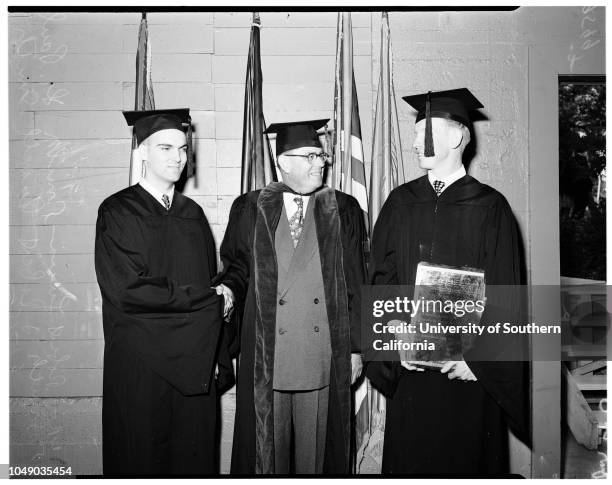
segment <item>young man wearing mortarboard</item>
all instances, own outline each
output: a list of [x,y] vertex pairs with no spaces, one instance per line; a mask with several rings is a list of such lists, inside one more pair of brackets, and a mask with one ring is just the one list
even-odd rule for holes
[[237,307],[244,307],[240,332],[240,353],[237,382],[237,400],[231,469],[232,474],[349,474],[351,405],[351,385],[361,373],[360,340],[360,287],[365,277],[363,246],[365,236],[363,212],[355,198],[322,185],[326,157],[316,132],[327,120],[270,125],[266,132],[276,134],[276,155],[283,183],[272,182],[263,189],[243,194],[233,203],[221,251],[224,271],[220,281],[236,295]]
[[[486,285],[520,285],[519,231],[507,201],[499,192],[467,175],[462,160],[463,151],[470,140],[470,112],[483,106],[466,88],[403,98],[417,111],[414,147],[420,167],[427,170],[426,175],[398,187],[389,196],[380,213],[373,234],[370,273],[371,283],[377,285],[414,285],[417,266],[422,261],[434,264],[484,269]],[[382,470],[386,474],[468,476],[508,474],[507,424],[524,438],[526,430],[525,367],[522,362],[471,360],[469,350],[464,360],[447,362],[440,370],[426,370],[406,362],[369,362],[366,372],[372,383],[388,398]],[[481,352],[495,354],[496,349],[481,348]],[[482,340],[475,343],[474,352],[484,345]]]
[[[195,202],[173,189],[187,163],[191,163],[189,109],[125,112],[124,116],[134,132],[143,166],[143,177],[140,182],[107,198],[99,208],[96,230],[95,263],[98,282],[102,293],[105,344],[103,390],[103,470],[105,475],[181,475],[217,473],[217,387],[233,377],[227,349],[219,344],[222,331],[222,310],[219,296],[211,286],[211,279],[216,273],[216,257],[213,236],[203,211]],[[213,377],[216,362],[221,370],[217,382]]]

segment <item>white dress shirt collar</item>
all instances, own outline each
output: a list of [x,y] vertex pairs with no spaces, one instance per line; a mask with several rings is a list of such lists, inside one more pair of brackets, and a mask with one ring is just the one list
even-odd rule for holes
[[[290,192],[283,192],[283,197],[284,205],[288,220],[293,216],[298,209],[297,204],[294,199],[300,196]],[[303,217],[305,217],[308,203],[310,196],[306,195],[301,196],[303,201]]]
[[465,176],[467,173],[463,164],[462,164],[459,169],[442,179],[436,178],[431,170],[428,171],[428,179],[433,188],[433,182],[437,180],[444,182],[444,186],[442,188],[441,193],[453,183]]
[[[164,208],[166,207],[163,201],[162,197],[164,193],[156,188],[145,179],[144,178],[139,181],[142,188],[152,195]],[[171,190],[166,194],[170,201],[170,205],[172,205],[173,198],[174,192],[174,186],[172,186]]]

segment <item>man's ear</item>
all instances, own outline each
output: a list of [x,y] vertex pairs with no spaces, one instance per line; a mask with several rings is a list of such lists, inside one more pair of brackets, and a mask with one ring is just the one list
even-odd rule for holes
[[147,160],[148,158],[148,145],[147,147],[146,143],[141,143],[138,148],[140,153],[140,156],[141,160]]
[[449,144],[453,149],[457,149],[461,145],[463,138],[463,130],[455,126],[450,125],[448,131],[449,140]]
[[289,173],[290,172],[291,164],[289,161],[289,157],[285,157],[284,155],[279,155],[277,161],[281,171],[285,173]]

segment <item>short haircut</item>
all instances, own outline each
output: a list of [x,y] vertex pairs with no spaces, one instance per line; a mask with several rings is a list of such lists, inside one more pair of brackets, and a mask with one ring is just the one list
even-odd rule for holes
[[463,124],[454,120],[446,119],[449,125],[457,128],[457,129],[461,130],[462,134],[462,141],[460,147],[463,150],[469,143],[471,139],[471,133],[469,128]]

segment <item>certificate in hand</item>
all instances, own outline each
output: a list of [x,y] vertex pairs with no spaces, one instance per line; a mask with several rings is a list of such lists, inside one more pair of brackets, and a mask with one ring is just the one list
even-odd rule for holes
[[463,355],[472,345],[478,333],[474,331],[474,326],[479,324],[485,301],[485,278],[484,271],[473,268],[445,266],[422,262],[417,267],[413,304],[415,309],[411,322],[417,332],[408,335],[410,341],[434,343],[434,349],[426,350],[418,349],[399,350],[401,360],[420,362],[420,366],[430,369],[440,369],[447,360],[463,360]]

